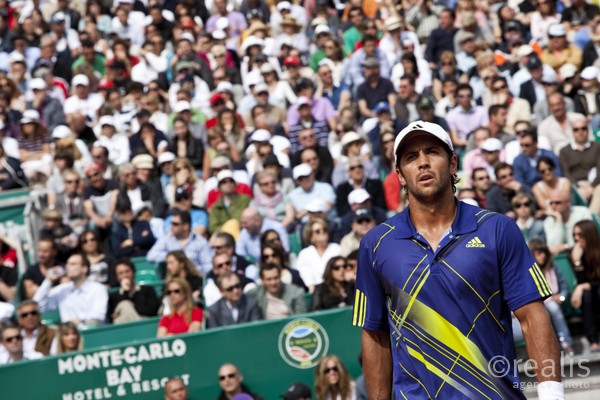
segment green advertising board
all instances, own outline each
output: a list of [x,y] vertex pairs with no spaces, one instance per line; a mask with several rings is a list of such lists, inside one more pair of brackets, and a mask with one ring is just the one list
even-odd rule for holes
[[11,190],[0,193],[0,223],[11,221],[16,224],[24,224],[24,217],[23,213],[26,205],[31,199],[29,189],[18,189],[16,190]]
[[276,399],[293,381],[302,381],[312,387],[314,379],[314,367],[321,356],[334,353],[343,360],[353,378],[359,375],[360,330],[351,326],[351,308],[346,308],[302,315],[294,318],[259,322],[159,340],[155,339],[50,357],[36,361],[28,361],[0,367],[0,381],[2,385],[2,397],[8,399],[57,399],[61,400],[116,399],[162,399],[163,384],[168,378],[175,375],[181,376],[190,389],[190,399],[216,399],[220,391],[217,374],[221,364],[231,362],[238,366],[251,390],[267,399]]

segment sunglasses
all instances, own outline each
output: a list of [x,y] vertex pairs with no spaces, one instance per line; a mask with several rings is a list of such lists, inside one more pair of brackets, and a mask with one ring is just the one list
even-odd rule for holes
[[332,267],[333,272],[334,271],[338,271],[338,270],[347,268],[347,265],[345,264],[337,264]]
[[99,172],[95,172],[97,173],[87,175],[88,178],[93,178],[99,176],[100,174]]
[[271,253],[267,254],[268,253],[265,253],[262,255],[263,259],[276,258],[276,257],[275,253]]
[[317,230],[313,230],[312,233],[315,234],[321,234],[327,232],[323,229],[315,229]]
[[523,135],[529,132],[528,130],[519,130],[514,132],[516,133],[515,134],[519,136]]
[[512,177],[514,175],[512,172],[504,175],[498,176],[498,179],[504,179],[510,177]]
[[21,318],[25,318],[29,316],[38,316],[39,314],[40,313],[36,310],[32,310],[34,311],[24,312],[19,314],[20,319]]
[[470,94],[466,95],[462,94],[461,95],[457,95],[457,98],[461,99],[466,98],[470,98],[473,96]]
[[574,127],[571,129],[575,132],[576,131],[586,131],[589,129],[586,127]]
[[230,261],[226,261],[216,265],[217,268],[219,269],[225,266],[231,266],[232,264],[232,262]]
[[396,140],[394,139],[388,139],[390,140],[386,140],[382,142],[383,145],[387,145],[392,143]]
[[548,173],[552,171],[552,169],[550,168],[544,168],[546,169],[542,169],[538,170],[538,173],[542,175]]
[[534,145],[531,143],[521,143],[521,146],[527,148],[531,147]]
[[549,203],[551,206],[554,205],[559,205],[563,204],[563,201],[549,201]]
[[95,242],[97,241],[95,237],[92,237],[82,240],[82,243],[85,244],[89,243],[90,242]]
[[355,222],[360,225],[361,225],[365,223],[367,223],[371,221],[370,219],[360,219]]
[[337,366],[333,366],[335,367],[331,367],[325,368],[324,373],[324,374],[328,374],[328,373],[333,371],[338,372],[338,370]]
[[182,222],[172,221],[171,220],[171,225],[174,226],[178,226],[182,225]]
[[222,381],[223,381],[228,378],[231,379],[235,378],[237,374],[235,373],[229,373],[231,374],[223,375],[219,376],[219,380]]
[[77,184],[81,181],[78,179],[74,179],[76,180],[65,180],[65,183],[70,184]]
[[507,88],[507,85],[501,85],[503,86],[496,87],[492,89],[494,92],[498,92],[503,90]]
[[229,178],[228,178],[221,180],[220,183],[225,184],[230,183],[234,183],[234,180]]
[[361,165],[355,165],[357,166],[353,166],[349,167],[349,170],[352,171],[358,169],[362,170],[363,169],[365,168]]
[[223,288],[224,291],[229,292],[229,293],[234,291],[236,289],[240,289],[243,287],[239,283],[232,286],[225,288]]
[[5,342],[10,343],[11,343],[16,340],[19,341],[21,341],[23,339],[22,335],[15,335],[17,336],[8,337],[4,339]]
[[531,206],[531,202],[530,201],[526,201],[526,202],[519,203],[515,203],[514,207],[517,208],[525,207],[529,208]]
[[180,289],[174,289],[166,291],[167,296],[168,295],[175,294],[181,294],[182,292],[182,290]]

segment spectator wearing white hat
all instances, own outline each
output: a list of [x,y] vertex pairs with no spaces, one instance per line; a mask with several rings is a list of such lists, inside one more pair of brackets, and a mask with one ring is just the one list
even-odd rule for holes
[[17,138],[18,142],[23,170],[28,178],[36,180],[40,177],[39,173],[47,176],[50,174],[52,159],[50,143],[51,143],[51,136],[44,127],[40,123],[40,114],[35,110],[29,109],[24,111],[20,123],[20,132]]
[[561,15],[556,12],[556,6],[554,1],[548,0],[542,0],[537,2],[537,9],[530,14],[530,27],[531,39],[538,42],[541,47],[546,46],[548,41],[548,32],[550,25],[561,23]]
[[366,189],[362,188],[356,188],[348,194],[346,199],[349,206],[349,210],[345,214],[341,215],[340,231],[339,233],[343,236],[347,234],[352,230],[352,226],[354,215],[354,211],[361,208],[368,210],[375,219],[376,223],[379,224],[388,219],[385,207],[383,208],[374,205],[374,200]]
[[240,226],[240,219],[242,212],[249,204],[251,200],[250,196],[236,192],[236,183],[231,170],[222,170],[217,175],[218,187],[221,197],[213,204],[209,207],[209,232],[213,233],[220,230],[227,224],[231,227],[227,230],[235,237],[239,236]]
[[163,193],[166,192],[166,188],[169,184],[172,177],[173,171],[173,162],[176,157],[172,152],[168,151],[160,154],[157,160],[157,164],[160,171],[160,177],[159,177],[163,191]]
[[267,85],[269,92],[269,102],[277,107],[285,109],[288,103],[293,105],[297,100],[298,98],[291,87],[289,81],[284,79],[280,79],[281,73],[269,62],[261,64],[260,71],[266,85]]
[[302,26],[302,31],[305,31],[307,24],[307,14],[305,9],[301,5],[290,2],[290,1],[285,0],[283,1],[279,1],[273,10],[270,17],[270,24],[272,28],[272,35],[275,37],[282,32],[281,22],[285,16],[290,16],[296,19]]
[[60,53],[65,51],[69,53],[74,60],[81,52],[81,44],[79,39],[79,35],[77,31],[66,26],[66,14],[62,11],[57,11],[52,15],[49,23],[51,32],[54,37],[56,45],[56,51]]
[[349,158],[346,164],[348,180],[342,183],[335,188],[337,197],[336,200],[336,209],[339,216],[342,216],[351,210],[347,198],[350,193],[355,190],[361,188],[365,189],[373,200],[374,205],[383,209],[386,207],[382,183],[380,179],[371,179],[366,176],[365,172],[364,161],[359,157],[354,156]]
[[293,177],[296,182],[298,187],[291,191],[286,197],[286,201],[291,203],[294,208],[296,221],[303,221],[308,212],[306,208],[309,203],[315,199],[323,199],[326,203],[326,211],[329,216],[335,213],[334,207],[336,195],[332,186],[328,183],[320,182],[316,181],[314,172],[309,164],[303,163],[293,168]]
[[98,139],[97,143],[107,148],[109,152],[109,161],[118,166],[128,162],[130,158],[130,149],[128,137],[124,134],[116,131],[114,117],[111,115],[105,115],[100,118],[98,123],[99,131]]
[[73,117],[78,114],[86,118],[86,124],[91,125],[95,124],[98,109],[105,103],[105,100],[101,94],[97,93],[92,93],[90,90],[90,79],[85,75],[79,74],[72,78],[71,87],[72,95],[64,101],[64,113],[70,126]]
[[590,119],[591,129],[596,130],[600,128],[600,83],[598,79],[600,72],[597,66],[590,66],[583,69],[580,74],[581,89],[577,93],[574,98],[575,108],[575,112],[585,115]]
[[542,52],[541,57],[542,62],[557,70],[563,65],[569,62],[579,68],[582,63],[582,52],[575,44],[569,43],[566,36],[567,32],[565,26],[562,24],[552,24],[548,29],[549,44]]
[[52,132],[57,125],[66,125],[66,120],[62,105],[59,100],[53,98],[48,95],[47,84],[45,80],[41,78],[34,78],[29,81],[29,88],[33,94],[33,100],[26,102],[26,108],[36,109],[40,114],[42,123],[46,126],[49,132]]
[[333,186],[337,188],[342,183],[347,181],[349,177],[347,164],[349,159],[357,157],[362,159],[366,179],[378,179],[379,177],[377,168],[370,160],[370,148],[366,142],[365,138],[354,131],[345,132],[341,139],[341,158],[333,170],[332,179],[331,181]]

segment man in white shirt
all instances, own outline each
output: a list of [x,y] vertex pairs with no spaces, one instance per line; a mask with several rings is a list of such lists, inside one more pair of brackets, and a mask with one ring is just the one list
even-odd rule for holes
[[58,308],[62,322],[72,322],[81,327],[100,324],[104,322],[106,315],[108,295],[105,286],[89,279],[90,267],[89,261],[83,254],[73,254],[66,262],[66,274],[70,281],[52,288],[53,281],[60,278],[57,274],[47,275],[34,297],[34,301],[38,302],[42,311],[54,310]]
[[73,95],[66,99],[64,105],[64,112],[68,122],[71,124],[71,120],[74,114],[80,114],[86,117],[86,123],[91,126],[96,122],[96,117],[98,109],[106,102],[100,93],[90,93],[90,83],[89,79],[86,75],[80,74],[73,77],[72,82]]
[[43,357],[43,354],[34,351],[30,352],[23,351],[23,337],[18,326],[7,326],[2,329],[1,334],[2,344],[5,350],[5,351],[0,354],[0,365],[13,363],[17,361],[39,359]]
[[23,349],[25,353],[34,352],[38,352],[44,355],[50,354],[51,348],[56,347],[56,334],[55,330],[41,323],[41,314],[37,303],[32,300],[25,300],[19,304],[17,315],[19,326],[21,330]]
[[130,146],[128,137],[123,133],[117,132],[115,124],[114,117],[110,115],[105,115],[100,118],[98,125],[100,129],[100,134],[98,137],[98,143],[108,149],[109,153],[109,161],[115,165],[119,166],[128,162],[130,158]]

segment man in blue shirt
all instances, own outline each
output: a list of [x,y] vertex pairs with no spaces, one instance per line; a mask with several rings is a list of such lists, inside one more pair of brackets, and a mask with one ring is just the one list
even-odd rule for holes
[[538,136],[536,132],[531,130],[522,133],[518,138],[522,153],[517,156],[513,162],[514,175],[516,180],[525,185],[531,187],[542,178],[538,173],[537,168],[537,163],[541,156],[549,157],[555,163],[555,173],[558,177],[562,175],[560,168],[560,162],[556,155],[551,150],[542,149],[538,147]]
[[236,243],[236,254],[256,262],[260,260],[261,252],[261,242],[260,238],[263,233],[268,230],[275,230],[280,237],[283,249],[287,252],[289,251],[289,240],[287,232],[280,222],[262,217],[255,207],[248,207],[241,212],[240,222],[242,229]]
[[[558,368],[543,369],[542,365],[560,365],[558,343],[543,302],[551,294],[551,290],[514,222],[507,217],[457,201],[454,196],[458,161],[449,136],[439,125],[417,120],[400,132],[395,141],[396,169],[401,184],[408,193],[410,207],[373,229],[362,240],[359,254],[353,324],[362,327],[363,365],[370,399],[391,399],[390,388],[394,388],[396,398],[438,398],[451,399],[474,398],[505,399],[524,398],[514,363],[514,345],[511,328],[511,310],[520,321],[526,341],[528,353],[536,366],[539,399],[565,399]],[[497,360],[504,362],[501,368]]]

